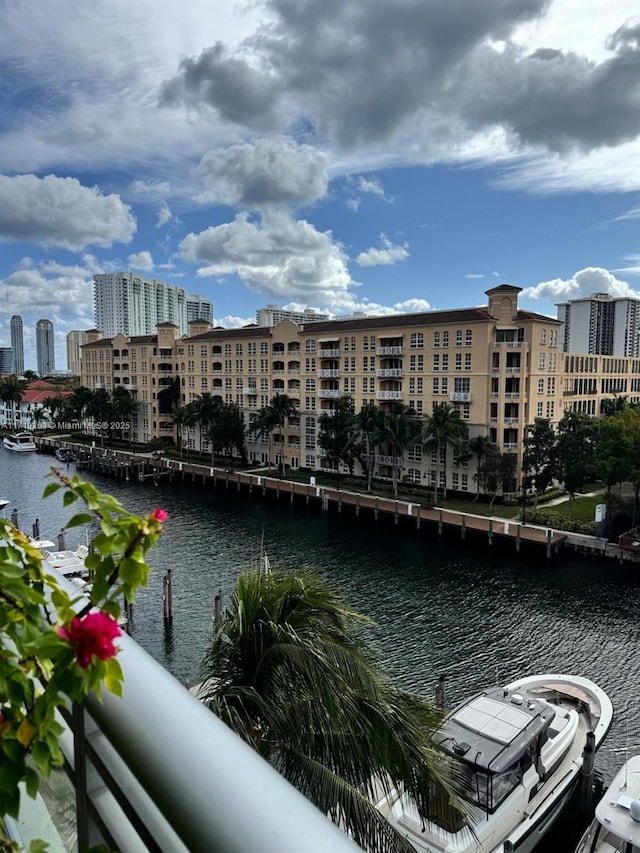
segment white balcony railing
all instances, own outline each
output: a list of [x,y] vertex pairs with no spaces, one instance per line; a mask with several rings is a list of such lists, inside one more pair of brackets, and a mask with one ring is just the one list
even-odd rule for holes
[[245,387],[244,390],[244,394],[247,395],[254,396],[258,394],[257,389],[254,385],[249,387]]
[[403,391],[376,391],[376,399],[381,400],[401,400],[403,397]]
[[506,372],[511,373],[521,372],[520,371],[522,366],[518,365],[516,366],[507,366],[506,368]]
[[395,356],[402,355],[403,351],[403,347],[401,346],[378,346],[376,350],[377,355],[382,356]]
[[332,389],[320,389],[317,393],[320,398],[324,398],[333,399],[340,397],[340,391]]
[[520,396],[520,392],[518,391],[514,391],[516,392],[505,392],[505,398],[512,399],[521,397]]
[[519,418],[517,417],[505,417],[504,419],[504,423],[507,424],[515,424],[519,422]]
[[340,349],[335,349],[320,349],[317,353],[318,357],[323,358],[334,358],[339,357],[340,353]]
[[377,369],[377,376],[380,378],[400,378],[403,376],[403,372],[402,368],[387,368],[383,369]]
[[471,396],[470,392],[458,392],[454,391],[450,393],[450,402],[458,402],[471,403]]
[[319,378],[339,378],[340,372],[338,369],[322,369],[318,370],[317,374]]
[[[119,639],[121,650],[118,658],[125,676],[122,699],[105,690],[102,701],[90,694],[83,709],[77,706],[65,715],[66,729],[58,741],[75,779],[76,797],[77,846],[81,851],[100,843],[117,850],[156,850],[171,853],[194,851],[223,851],[227,853],[251,853],[268,848],[283,853],[323,853],[328,850],[338,853],[355,853],[359,848],[268,764],[128,636]],[[26,849],[28,833],[38,834],[47,820],[43,814],[34,815],[33,806],[29,812],[31,823],[7,820],[9,835]],[[57,580],[72,593],[78,593],[67,581]]]
[[376,457],[376,461],[381,465],[385,465],[393,467],[399,467],[402,463],[402,459],[398,457],[380,455]]
[[516,442],[507,442],[503,443],[503,449],[506,450],[513,450],[518,448],[518,443]]
[[517,348],[524,346],[525,341],[494,341],[494,346],[500,347],[500,346],[504,347],[508,347]]

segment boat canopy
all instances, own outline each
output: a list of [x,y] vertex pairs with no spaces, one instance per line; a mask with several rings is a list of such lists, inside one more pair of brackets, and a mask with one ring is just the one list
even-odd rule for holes
[[519,760],[541,736],[545,735],[556,713],[547,703],[501,689],[496,689],[479,695],[459,707],[448,716],[437,738],[445,749],[464,762],[490,773],[503,773]]

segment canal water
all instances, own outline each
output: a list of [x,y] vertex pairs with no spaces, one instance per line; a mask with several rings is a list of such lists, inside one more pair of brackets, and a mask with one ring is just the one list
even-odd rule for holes
[[[552,564],[495,553],[480,545],[442,545],[430,531],[397,533],[392,527],[315,512],[238,495],[234,488],[211,492],[168,484],[133,484],[86,474],[104,490],[112,494],[133,511],[142,514],[160,506],[171,514],[159,544],[149,555],[153,569],[148,586],[138,594],[132,626],[133,638],[181,681],[194,683],[212,620],[214,598],[219,589],[228,598],[238,575],[265,550],[273,567],[305,566],[324,574],[341,587],[348,603],[376,621],[370,636],[394,681],[407,688],[433,697],[439,674],[446,674],[449,706],[486,687],[537,672],[569,672],[589,676],[607,691],[617,712],[611,731],[597,757],[597,773],[603,783],[609,782],[624,759],[624,748],[640,750],[640,618],[640,578],[633,567],[569,557]],[[41,499],[53,457],[36,454],[17,454],[1,449],[0,454],[0,496],[11,500],[5,514],[17,507],[21,528],[29,532],[34,518],[40,519],[42,537],[53,538],[77,508],[63,508],[59,494]],[[577,828],[569,813],[538,848],[538,853],[574,849]],[[172,569],[174,616],[171,628],[163,626],[162,576]],[[81,534],[70,530],[67,542],[74,547]]]

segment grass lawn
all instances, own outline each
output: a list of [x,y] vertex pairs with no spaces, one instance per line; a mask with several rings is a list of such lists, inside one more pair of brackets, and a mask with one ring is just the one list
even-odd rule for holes
[[549,507],[550,511],[567,518],[582,521],[594,521],[595,515],[595,508],[597,504],[605,503],[605,499],[603,493],[592,497],[578,497],[573,501],[568,500],[553,506]]

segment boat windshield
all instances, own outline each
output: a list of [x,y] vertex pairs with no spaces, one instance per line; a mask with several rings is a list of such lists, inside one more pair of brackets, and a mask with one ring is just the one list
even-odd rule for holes
[[640,853],[640,847],[618,836],[612,832],[601,826],[599,831],[594,838],[593,844],[588,850],[606,850],[610,853],[635,853]]
[[468,765],[469,783],[473,801],[484,811],[488,813],[494,812],[500,805],[515,789],[522,782],[523,770],[521,762],[517,762],[501,773],[490,773]]

